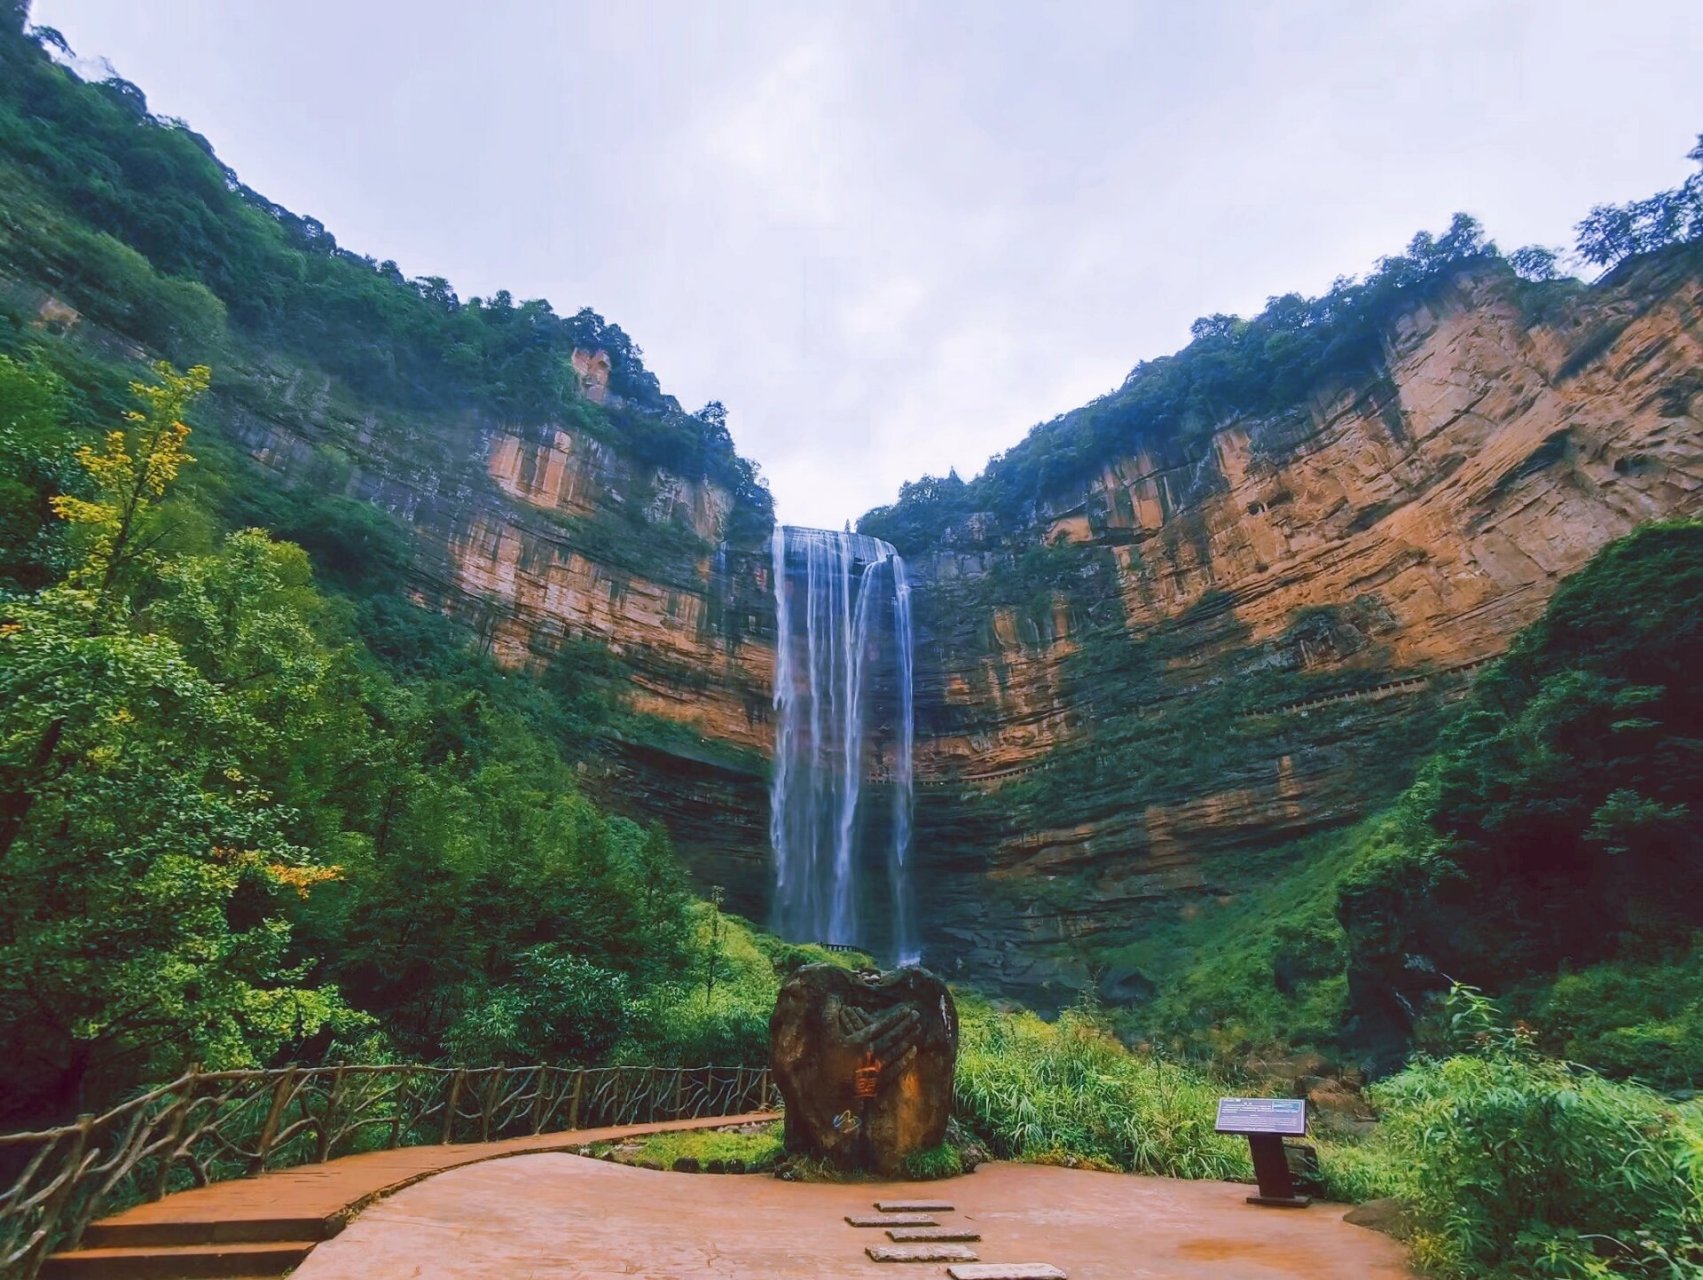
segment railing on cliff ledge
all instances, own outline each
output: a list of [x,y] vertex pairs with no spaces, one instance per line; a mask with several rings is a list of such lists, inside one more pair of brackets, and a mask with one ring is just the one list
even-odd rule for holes
[[93,1219],[186,1188],[371,1150],[438,1143],[481,1142],[574,1129],[726,1115],[773,1109],[777,1096],[768,1070],[754,1067],[452,1068],[402,1064],[191,1073],[100,1115],[47,1131],[0,1136],[0,1275],[32,1280],[48,1252],[75,1246]]

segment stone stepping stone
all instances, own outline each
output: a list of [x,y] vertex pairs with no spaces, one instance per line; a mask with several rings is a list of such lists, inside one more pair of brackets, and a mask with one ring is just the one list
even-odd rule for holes
[[936,1244],[869,1246],[865,1252],[872,1261],[890,1263],[976,1262],[979,1256],[971,1249],[963,1244],[942,1243]]
[[1031,1263],[997,1263],[991,1264],[973,1263],[948,1267],[947,1274],[952,1280],[1068,1280],[1067,1273],[1049,1264]]
[[871,1215],[847,1215],[845,1221],[854,1227],[865,1228],[900,1227],[935,1227],[939,1225],[936,1219],[925,1213],[886,1213]]
[[917,1227],[889,1229],[886,1233],[890,1240],[897,1242],[977,1242],[981,1240],[979,1232],[970,1229],[950,1227]]
[[946,1213],[956,1211],[953,1204],[941,1201],[915,1200],[917,1201],[886,1201],[876,1202],[874,1206],[878,1211],[885,1213]]

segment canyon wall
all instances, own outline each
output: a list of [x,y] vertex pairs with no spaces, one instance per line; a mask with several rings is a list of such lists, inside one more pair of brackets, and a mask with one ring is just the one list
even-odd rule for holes
[[1637,268],[1532,315],[1528,292],[1500,265],[1460,275],[1430,301],[1403,314],[1387,335],[1384,371],[1360,384],[1331,387],[1283,418],[1223,422],[1195,446],[1145,448],[1111,462],[1074,491],[1044,498],[1025,537],[987,539],[973,525],[955,530],[921,568],[920,826],[924,918],[936,921],[936,962],[1052,1005],[1096,977],[1110,1000],[1138,996],[1141,984],[1117,954],[1156,913],[1189,911],[1201,896],[1235,893],[1237,857],[1365,814],[1405,782],[1447,702],[1541,610],[1557,583],[1605,543],[1648,519],[1703,510],[1703,278],[1675,258]]
[[[586,787],[615,810],[669,826],[702,882],[728,885],[734,908],[762,918],[767,884],[767,783],[774,628],[766,548],[731,546],[724,540],[733,497],[715,483],[640,463],[607,436],[561,425],[521,426],[473,414],[427,415],[380,411],[341,395],[335,384],[292,363],[257,363],[221,372],[213,406],[223,428],[282,483],[369,502],[396,517],[413,535],[407,588],[415,601],[462,623],[498,663],[546,674],[554,662],[587,667],[617,703],[617,718],[591,745],[580,767]],[[579,352],[575,360],[588,401],[603,404],[605,362]]]
[[[1045,1008],[1095,980],[1110,1000],[1139,999],[1143,980],[1118,954],[1155,913],[1186,912],[1205,895],[1234,894],[1239,856],[1356,819],[1403,785],[1449,702],[1599,546],[1647,519],[1700,510],[1703,278],[1672,255],[1533,310],[1530,295],[1501,265],[1464,272],[1389,328],[1382,369],[1276,418],[1223,421],[1192,440],[1135,447],[1068,491],[1041,496],[1027,527],[992,536],[969,520],[914,564],[918,653],[917,853],[927,960],[943,971],[1014,992]],[[563,426],[520,428],[482,419],[401,420],[339,407],[328,386],[287,371],[258,369],[223,393],[230,429],[252,455],[294,483],[330,483],[407,521],[419,540],[411,588],[420,601],[468,623],[500,662],[544,669],[567,644],[607,649],[629,721],[585,767],[587,785],[629,811],[667,821],[700,882],[726,885],[734,908],[762,919],[767,894],[766,782],[774,623],[765,549],[723,542],[729,495],[705,481],[638,465],[613,441]],[[597,361],[575,363],[593,397]]]

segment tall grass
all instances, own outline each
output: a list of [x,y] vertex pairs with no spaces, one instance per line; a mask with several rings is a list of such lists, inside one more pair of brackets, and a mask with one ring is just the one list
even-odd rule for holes
[[956,1081],[958,1117],[1000,1157],[1034,1160],[1067,1156],[1128,1171],[1191,1178],[1241,1179],[1252,1175],[1245,1141],[1213,1132],[1218,1086],[1198,1071],[1129,1052],[1091,1009],[1069,1009],[1051,1024],[1028,1012],[1000,1013],[961,998],[961,1040]]

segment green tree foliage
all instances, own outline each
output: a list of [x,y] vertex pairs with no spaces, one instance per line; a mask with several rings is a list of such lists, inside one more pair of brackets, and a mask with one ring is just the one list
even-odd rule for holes
[[[215,653],[167,616],[176,591],[140,572],[120,577],[114,565],[136,570],[141,557],[129,553],[141,518],[182,460],[184,387],[171,374],[160,385],[140,387],[146,405],[130,433],[114,431],[101,449],[81,453],[98,498],[60,504],[90,530],[84,559],[63,584],[0,604],[0,1028],[16,1050],[4,1066],[10,1110],[60,1112],[194,1060],[221,1066],[248,1065],[330,1027],[353,1028],[359,1021],[330,988],[310,982],[289,957],[290,930],[282,903],[335,874],[292,837],[290,815],[269,785],[268,749],[300,732],[301,699],[266,677],[310,661],[300,631],[242,630],[232,618]],[[268,577],[267,562],[301,557],[254,534],[241,534],[212,555],[170,567],[186,583],[225,575],[227,559],[248,565],[226,600],[239,616]],[[158,585],[162,618],[153,621],[134,599]],[[244,687],[230,668],[258,678]]]
[[1543,1048],[1615,1075],[1675,1089],[1703,1086],[1703,986],[1695,977],[1703,898],[1703,692],[1693,663],[1703,611],[1703,521],[1655,522],[1608,546],[1558,589],[1544,615],[1516,637],[1503,661],[1484,672],[1392,807],[1351,828],[1237,860],[1222,873],[1242,886],[1235,899],[1185,924],[1155,920],[1142,940],[1108,957],[1149,977],[1158,990],[1129,1020],[1137,1034],[1227,1062],[1288,1045],[1350,1055],[1378,1072],[1397,1069],[1415,1046],[1440,1049],[1436,1004],[1454,979],[1490,989],[1533,1025]]
[[1698,163],[1699,169],[1677,187],[1622,205],[1598,205],[1576,226],[1578,253],[1589,263],[1610,268],[1632,256],[1703,239],[1703,134],[1686,157]]
[[66,444],[66,393],[61,381],[48,369],[0,355],[0,580],[32,588],[44,586],[63,568],[60,542],[51,520],[53,500],[77,482]]
[[[720,405],[707,406],[708,418],[686,414],[660,387],[629,335],[588,308],[562,317],[545,300],[516,301],[506,290],[464,302],[441,276],[406,280],[395,265],[348,251],[315,219],[296,215],[255,192],[217,158],[207,140],[178,121],[152,115],[139,88],[116,78],[88,85],[42,47],[64,43],[50,30],[23,31],[0,24],[0,194],[24,216],[0,220],[0,266],[67,297],[93,320],[183,362],[217,353],[229,322],[240,334],[307,358],[371,400],[405,409],[477,408],[512,423],[572,422],[600,433],[643,462],[714,480],[734,494],[737,536],[766,533],[774,507],[755,467],[737,455]],[[609,358],[608,404],[600,410],[581,402],[573,353],[603,351]]]
[[455,1059],[477,1065],[514,1065],[553,1061],[596,1062],[607,1056],[627,1029],[630,994],[623,976],[546,943],[513,958],[513,984],[495,986],[469,1002],[444,1037]]
[[1396,839],[1344,878],[1338,914],[1347,931],[1350,995],[1369,1032],[1405,1029],[1439,974],[1482,985],[1497,985],[1683,941],[1703,920],[1703,816],[1695,807],[1703,789],[1703,691],[1693,658],[1703,637],[1703,521],[1683,520],[1649,525],[1608,547],[1559,588],[1542,618],[1518,636],[1504,659],[1478,682],[1471,705],[1452,724],[1391,819]]
[[142,563],[152,544],[150,523],[164,495],[185,463],[195,461],[184,446],[191,428],[181,420],[191,402],[208,388],[211,370],[199,365],[181,376],[163,361],[155,367],[158,384],[134,382],[130,389],[144,407],[126,412],[126,426],[107,433],[99,449],[87,445],[77,451],[77,460],[87,475],[92,496],[59,495],[51,500],[52,510],[82,535],[84,557],[67,580],[90,593],[91,627],[100,628],[119,599],[132,570]]
[[[30,495],[11,544],[27,569],[0,600],[0,1036],[20,1049],[0,1065],[0,1122],[58,1119],[199,1062],[221,1068],[356,1052],[472,1062],[596,1062],[611,1057],[757,1061],[777,980],[774,966],[743,928],[727,924],[725,965],[711,1002],[702,998],[698,920],[665,830],[610,816],[579,791],[573,765],[610,717],[605,650],[569,645],[538,679],[499,670],[457,628],[390,593],[327,596],[303,548],[251,528],[220,536],[172,490],[192,463],[187,415],[208,374],[158,368],[123,425],[92,437],[69,426],[66,389],[39,361],[0,360],[0,382],[8,391],[0,474]],[[410,548],[367,510],[332,499],[291,508],[301,531],[333,567],[332,581],[374,590],[361,558],[387,556],[399,581]],[[205,531],[198,541],[171,533],[180,522]]]
[[1559,250],[1539,245],[1529,245],[1514,251],[1507,256],[1509,266],[1523,279],[1538,283],[1554,281],[1562,277],[1561,259],[1562,255]]

